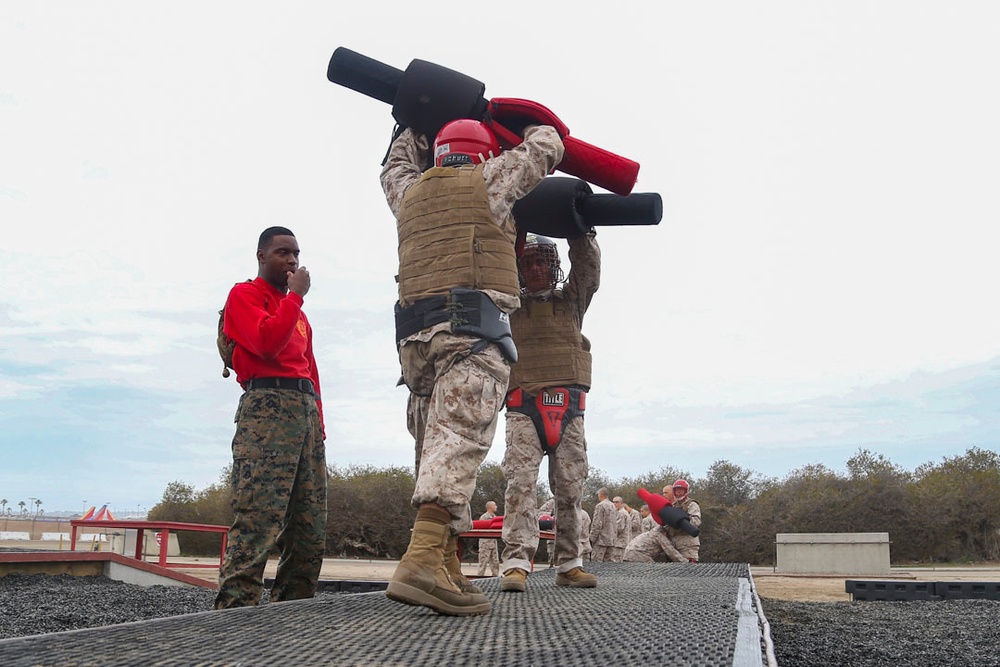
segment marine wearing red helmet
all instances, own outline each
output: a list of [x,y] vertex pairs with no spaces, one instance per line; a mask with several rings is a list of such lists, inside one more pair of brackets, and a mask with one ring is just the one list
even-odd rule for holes
[[672,488],[673,494],[676,502],[681,503],[687,499],[689,492],[690,485],[685,479],[678,479],[673,483]]
[[490,158],[499,156],[502,150],[493,131],[484,123],[469,119],[459,119],[448,123],[442,127],[434,141],[434,159],[436,167],[458,166],[462,164],[480,164]]

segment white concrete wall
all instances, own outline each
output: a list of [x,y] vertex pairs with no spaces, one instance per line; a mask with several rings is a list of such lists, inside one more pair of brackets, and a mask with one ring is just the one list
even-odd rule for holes
[[29,540],[30,536],[29,532],[11,531],[0,531],[0,540]]
[[105,564],[104,573],[106,577],[127,583],[147,587],[155,585],[182,587],[193,587],[192,585],[181,581],[117,563],[109,561]]
[[55,533],[43,532],[41,536],[41,541],[57,541],[61,540],[68,543],[71,538],[71,533],[61,533],[57,532]]
[[785,533],[776,535],[776,572],[790,574],[831,574],[864,575],[886,574],[890,573],[890,543],[888,533]]
[[102,533],[78,533],[76,547],[77,550],[89,550],[95,543],[103,545],[100,548],[107,551],[107,544],[113,536]]
[[[134,556],[136,547],[137,531],[130,529],[125,531],[125,536],[116,535],[112,545],[112,551],[130,557]],[[160,547],[155,540],[155,531],[145,530],[143,536],[142,552],[151,557],[159,557]],[[180,551],[177,533],[171,532],[169,538],[167,548],[167,557],[180,557]]]

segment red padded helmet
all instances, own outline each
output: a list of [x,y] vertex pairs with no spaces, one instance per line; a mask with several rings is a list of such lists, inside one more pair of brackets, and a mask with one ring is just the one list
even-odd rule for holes
[[493,131],[486,124],[470,119],[460,119],[449,122],[440,129],[434,143],[434,158],[435,166],[456,166],[462,164],[478,164],[491,157],[499,156],[501,151],[499,143]]
[[[678,479],[673,483],[672,488],[676,500],[684,500],[688,495],[690,485],[685,479]],[[678,493],[678,489],[680,489],[681,493]]]

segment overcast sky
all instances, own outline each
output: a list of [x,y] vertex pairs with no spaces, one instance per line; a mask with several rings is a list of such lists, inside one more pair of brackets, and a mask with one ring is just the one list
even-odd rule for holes
[[[255,244],[261,229],[278,223],[294,230],[313,281],[304,306],[314,328],[326,411],[329,464],[412,465],[393,335],[397,239],[377,178],[393,125],[390,106],[326,81],[328,58],[341,45],[402,70],[416,57],[455,69],[486,83],[486,97],[522,97],[540,102],[558,114],[576,137],[641,163],[636,191],[661,193],[665,214],[659,226],[602,228],[603,280],[584,325],[596,358],[586,420],[591,464],[615,478],[673,466],[698,477],[720,458],[773,477],[814,462],[839,470],[860,447],[871,449],[908,469],[977,447],[996,449],[1000,427],[1000,310],[997,306],[1000,156],[1000,5],[992,2],[634,2],[600,6],[566,2],[432,3],[400,2],[3,2],[0,17],[0,244],[4,263],[0,307],[0,496],[12,503],[39,497],[49,513],[108,503],[120,513],[149,509],[174,479],[202,488],[216,480],[229,460],[238,385],[223,378],[214,342],[218,312],[232,284],[256,275]],[[503,416],[488,460],[501,461]]]

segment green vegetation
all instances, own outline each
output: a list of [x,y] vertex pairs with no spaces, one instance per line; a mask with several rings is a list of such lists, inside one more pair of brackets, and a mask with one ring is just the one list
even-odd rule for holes
[[[584,508],[592,514],[597,489],[604,486],[636,508],[642,505],[636,493],[638,487],[657,492],[681,476],[692,483],[692,497],[700,502],[704,517],[701,557],[703,561],[773,564],[775,534],[802,532],[889,532],[893,563],[973,562],[1000,559],[1000,456],[995,452],[973,447],[963,455],[925,464],[910,473],[882,456],[862,449],[846,462],[845,472],[836,472],[822,465],[810,465],[793,471],[782,479],[769,478],[724,460],[714,462],[703,479],[677,467],[614,480],[598,469],[591,469],[583,500]],[[409,503],[414,483],[413,469],[400,467],[330,467],[327,555],[332,557],[397,559],[405,551],[415,511]],[[217,482],[200,491],[177,480],[168,484],[162,499],[149,513],[149,519],[228,525],[232,520],[227,469]],[[505,482],[498,464],[488,463],[481,466],[472,500],[473,520],[481,514],[487,500],[496,500],[503,515]],[[216,554],[217,536],[197,533],[181,534],[182,549],[187,553]],[[546,484],[539,483],[539,504],[550,496]]]

